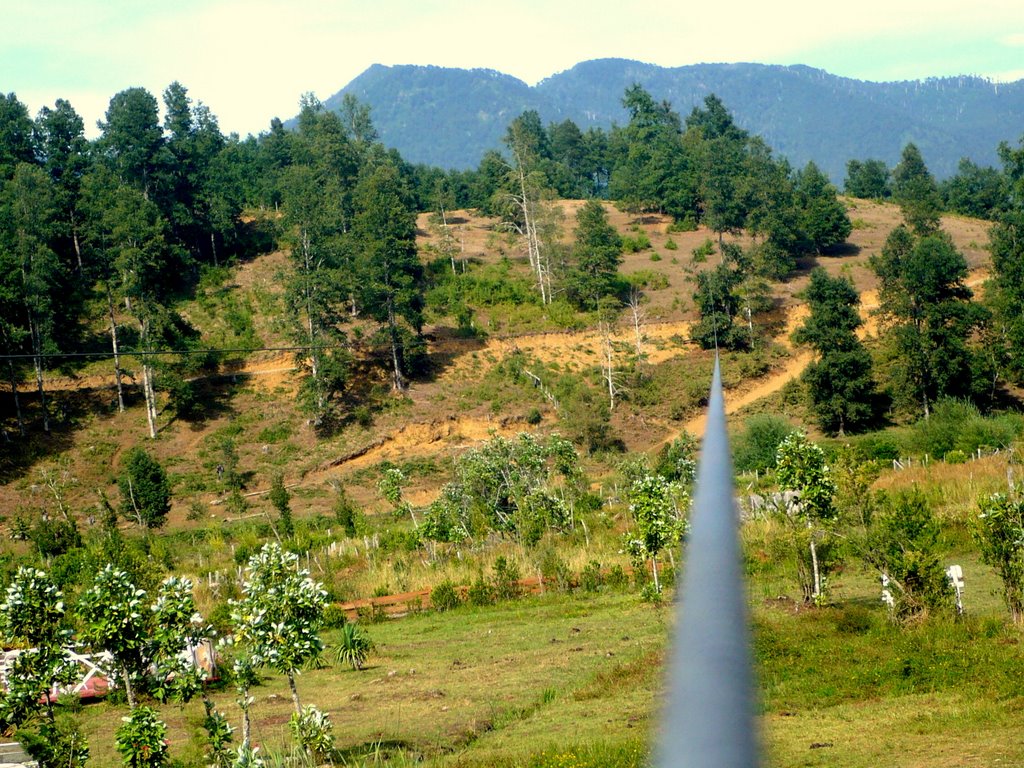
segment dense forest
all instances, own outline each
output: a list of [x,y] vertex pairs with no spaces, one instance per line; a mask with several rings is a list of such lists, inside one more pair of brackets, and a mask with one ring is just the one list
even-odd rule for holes
[[[882,649],[955,609],[939,551],[949,541],[993,570],[1014,624],[1023,616],[1020,491],[968,500],[972,521],[954,520],[941,493],[873,485],[884,469],[906,457],[955,465],[1020,443],[1019,399],[1024,378],[1024,146],[999,145],[1000,169],[965,162],[940,184],[911,142],[893,167],[876,158],[847,158],[844,197],[814,162],[795,169],[711,94],[685,116],[634,83],[621,96],[629,121],[607,130],[521,112],[505,128],[503,146],[464,172],[411,164],[380,142],[368,106],[348,95],[335,110],[306,95],[293,128],[276,119],[260,136],[224,136],[213,113],[175,82],[158,98],[138,87],[114,95],[93,142],[71,104],[61,99],[33,118],[14,93],[0,98],[0,359],[7,385],[0,394],[0,471],[17,508],[3,509],[0,628],[7,643],[26,650],[13,663],[17,682],[0,697],[0,722],[48,766],[86,765],[85,729],[99,765],[170,766],[169,750],[191,749],[186,765],[267,766],[256,742],[292,743],[273,765],[344,763],[329,715],[307,699],[359,710],[361,692],[341,703],[323,681],[326,632],[337,664],[358,671],[374,648],[363,626],[384,618],[376,599],[418,588],[439,613],[467,604],[496,612],[529,589],[584,593],[631,611],[629,634],[665,629],[635,604],[659,606],[674,582],[698,448],[688,428],[703,406],[711,357],[725,360],[729,386],[740,388],[804,353],[799,378],[775,393],[774,412],[753,412],[735,435],[735,462],[751,502],[744,567],[766,590],[795,585],[792,616],[831,607],[831,581],[855,566],[891,585],[885,626],[845,605],[837,634],[879,633]],[[474,434],[444,433],[459,450],[441,459],[396,455],[331,475],[336,466],[374,456],[382,423],[398,428],[419,388],[423,412],[486,410],[486,426]],[[51,693],[73,677],[63,650],[72,640],[104,657],[116,686],[109,709],[82,711]],[[393,743],[440,757],[530,716],[561,696],[546,690],[472,730]],[[292,356],[295,386],[246,395],[234,379],[238,362],[261,350]],[[279,293],[262,307],[275,342],[264,341],[234,279],[258,262]],[[180,654],[213,634],[222,637],[222,680],[214,686]],[[661,350],[649,339],[646,315],[670,280],[665,260],[681,283],[661,305],[678,318]],[[990,232],[989,258],[970,264],[948,225],[965,217]],[[531,355],[521,330],[575,333],[559,361]],[[100,395],[56,398],[50,379],[75,375],[109,378]],[[651,688],[661,640],[612,673]],[[870,254],[850,243],[870,227],[869,210],[890,216]],[[471,219],[487,230],[489,258],[467,253],[462,241]],[[968,650],[993,663],[979,645],[1004,630],[964,624]],[[757,648],[765,665],[789,663],[775,634],[764,633]],[[599,675],[571,699],[587,706],[615,687]],[[579,367],[567,358],[592,333],[598,354]],[[473,662],[467,654],[439,662],[443,678]],[[453,652],[435,636],[407,655]],[[71,467],[87,464],[95,487],[79,488]],[[638,765],[645,757],[633,753],[618,763],[599,755],[594,765]],[[486,338],[501,331],[509,348],[499,357]],[[903,681],[922,676],[905,650]],[[137,440],[117,431],[137,415]],[[462,389],[435,385],[446,372]],[[280,685],[257,702],[253,689]],[[864,313],[868,284],[878,303]],[[223,708],[239,711],[237,733]],[[431,688],[416,701],[444,698]]]

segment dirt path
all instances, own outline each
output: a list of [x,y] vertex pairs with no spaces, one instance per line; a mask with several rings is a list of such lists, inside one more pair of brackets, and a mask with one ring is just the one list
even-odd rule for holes
[[[262,385],[272,388],[289,374],[297,369],[290,353],[281,353],[271,358],[249,359],[240,367],[224,368],[215,373],[206,374],[186,378],[189,382],[237,376],[252,377],[275,377],[273,382],[264,381]],[[106,374],[93,374],[81,376],[51,377],[44,378],[44,389],[48,392],[91,390],[116,390],[113,370]],[[19,391],[30,395],[38,390],[33,382],[22,382],[19,386]],[[124,374],[122,381],[125,387],[139,386],[139,382],[133,377]],[[0,391],[10,392],[10,381],[2,381],[0,385]]]

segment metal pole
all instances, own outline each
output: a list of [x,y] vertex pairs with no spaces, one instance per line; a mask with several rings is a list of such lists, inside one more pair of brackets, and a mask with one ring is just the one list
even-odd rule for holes
[[735,503],[719,363],[716,358],[686,553],[684,581],[679,593],[677,631],[670,657],[668,699],[664,713],[656,763],[661,768],[755,768],[759,763],[759,741],[755,720],[755,697],[748,638],[747,597],[741,569],[737,509]]

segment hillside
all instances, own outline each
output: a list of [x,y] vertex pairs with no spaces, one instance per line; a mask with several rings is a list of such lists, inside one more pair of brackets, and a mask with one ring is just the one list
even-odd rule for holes
[[[499,436],[528,432],[539,438],[580,427],[545,391],[600,390],[600,362],[606,346],[592,314],[559,317],[556,309],[500,298],[530,274],[518,240],[475,211],[449,212],[458,251],[453,262],[437,257],[438,235],[426,214],[417,220],[417,246],[427,268],[463,270],[500,295],[471,305],[472,335],[455,318],[436,312],[427,318],[427,368],[402,396],[389,393],[386,376],[361,344],[367,329],[352,321],[354,388],[362,399],[336,433],[320,437],[295,399],[303,375],[293,355],[271,352],[244,355],[198,375],[204,416],[189,421],[162,409],[157,440],[147,440],[141,397],[134,395],[125,414],[112,408],[109,361],[47,381],[62,413],[52,437],[32,442],[33,454],[4,458],[0,502],[7,534],[17,533],[20,520],[70,508],[86,544],[48,557],[45,563],[75,601],[99,551],[128,563],[153,584],[167,573],[193,578],[196,607],[219,632],[231,631],[228,601],[239,597],[247,559],[266,542],[280,537],[325,588],[333,605],[321,661],[300,676],[299,691],[333,719],[337,765],[450,767],[637,768],[646,764],[662,695],[663,665],[672,625],[670,601],[651,597],[650,566],[623,553],[623,534],[630,530],[624,465],[653,455],[686,428],[699,433],[712,356],[691,342],[694,278],[718,260],[701,255],[715,235],[706,229],[672,232],[666,216],[635,217],[605,205],[617,232],[644,244],[624,254],[620,271],[646,280],[642,340],[647,387],[624,392],[609,423],[626,452],[580,450],[590,509],[579,508],[577,522],[534,543],[495,531],[462,542],[419,540],[409,515],[425,515],[464,454]],[[876,490],[924,492],[943,525],[941,561],[961,563],[969,582],[967,618],[936,616],[894,622],[879,601],[876,573],[850,550],[831,563],[826,606],[804,605],[795,596],[790,538],[775,516],[753,517],[742,528],[767,761],[779,766],[961,765],[964,754],[984,765],[1020,763],[1020,635],[1004,618],[997,575],[982,561],[966,529],[979,496],[1004,487],[1017,459],[1005,452],[954,465],[939,461],[898,471],[886,461],[870,462]],[[788,336],[807,312],[801,296],[814,266],[851,277],[860,296],[865,337],[874,335],[875,277],[866,265],[901,218],[895,205],[844,198],[854,228],[840,254],[803,259],[788,280],[769,285],[774,309],[754,317],[764,336],[754,351],[722,354],[727,404],[736,441],[751,413],[784,413],[793,424],[810,425],[792,382],[810,358]],[[194,294],[175,307],[201,331],[206,344],[224,344],[229,313],[267,346],[281,346],[286,253],[273,251],[206,273]],[[175,503],[162,530],[141,532],[128,522],[104,522],[98,492],[117,500],[116,475],[136,444],[149,450],[170,473]],[[252,736],[271,765],[304,766],[289,743],[290,694],[283,676],[266,669],[252,690]],[[174,759],[188,768],[209,764],[201,700],[182,705],[146,699],[168,725],[166,740]],[[60,711],[77,719],[96,766],[117,764],[112,735],[126,708],[115,697]],[[946,215],[941,224],[968,261],[968,286],[979,289],[990,265],[987,222]],[[360,672],[335,659],[344,615],[369,634],[376,646]],[[230,444],[236,453],[246,507],[234,510],[220,476]],[[267,492],[276,474],[288,489],[295,534],[285,534]],[[630,315],[624,310],[607,345],[625,359],[636,340]],[[238,724],[235,687],[221,684],[209,688],[210,702]],[[379,481],[393,468],[404,473],[403,508],[384,500]],[[36,541],[10,537],[3,552],[11,563],[33,558]],[[774,482],[747,472],[737,484],[745,505]],[[670,549],[661,560],[663,583],[672,584],[678,561]],[[556,204],[569,223],[583,202],[563,199]],[[345,488],[352,517],[341,515],[337,488]]]
[[996,164],[995,148],[1001,141],[1016,142],[1024,113],[1024,82],[996,85],[978,77],[941,78],[904,82],[876,83],[843,78],[810,67],[749,64],[705,64],[668,68],[620,59],[586,61],[530,87],[518,79],[489,70],[461,70],[436,67],[374,65],[324,102],[335,108],[349,92],[371,106],[374,122],[384,143],[398,149],[407,160],[449,168],[474,168],[485,151],[499,147],[509,121],[526,109],[536,109],[545,123],[571,119],[584,129],[628,122],[620,101],[626,86],[640,83],[658,100],[667,99],[683,117],[710,93],[717,94],[735,116],[737,124],[762,138],[797,168],[813,160],[837,182],[842,183],[847,159],[878,158],[894,166],[905,143],[916,142],[937,178],[953,175],[962,156],[984,165]]
[[[38,456],[8,457],[0,490],[0,508],[10,512],[47,503],[39,479],[63,465],[76,480],[66,491],[69,502],[86,509],[96,504],[98,489],[115,498],[114,471],[131,445],[145,445],[169,470],[176,488],[171,524],[184,524],[194,508],[224,518],[224,495],[214,470],[222,460],[218,447],[226,436],[235,442],[253,511],[270,511],[264,495],[276,472],[303,498],[297,515],[326,513],[332,502],[332,482],[344,482],[358,504],[380,510],[377,476],[383,461],[413,466],[410,499],[422,505],[434,499],[454,457],[494,434],[510,435],[522,430],[563,431],[567,425],[542,391],[511,374],[505,363],[511,358],[552,387],[565,376],[600,389],[601,336],[585,316],[562,329],[537,306],[502,302],[473,308],[480,338],[461,338],[451,317],[434,317],[427,329],[430,374],[413,382],[405,397],[381,394],[381,372],[359,366],[357,390],[367,397],[358,415],[327,440],[318,438],[294,398],[301,378],[293,355],[265,352],[226,362],[219,374],[203,378],[203,397],[212,405],[206,417],[189,423],[165,412],[158,441],[146,441],[140,401],[123,414],[109,412],[112,382],[110,362],[98,363],[72,377],[51,376],[48,385],[69,415]],[[653,451],[687,427],[699,430],[700,405],[710,372],[710,356],[690,341],[694,273],[708,266],[692,254],[713,236],[708,230],[668,233],[669,217],[648,216],[638,220],[607,205],[610,220],[623,235],[646,234],[651,246],[625,255],[621,273],[655,276],[644,305],[644,350],[650,374],[649,390],[624,399],[612,414],[611,426],[629,451]],[[809,269],[820,264],[830,272],[850,274],[869,305],[875,277],[866,264],[899,220],[899,210],[891,204],[847,200],[855,227],[844,256],[805,260],[791,279],[771,286],[777,309],[757,321],[776,341],[764,349],[725,356],[729,413],[779,391],[810,359],[794,351],[787,336],[803,313],[797,294],[805,287]],[[248,307],[260,338],[270,346],[285,343],[279,327],[283,301],[279,277],[287,262],[278,251],[239,265],[220,285],[210,285],[179,309],[215,344],[224,325],[217,307]],[[460,210],[451,219],[463,259],[482,268],[511,268],[513,276],[528,274],[517,240],[495,231],[496,220]],[[987,223],[948,215],[943,224],[967,259],[976,286],[987,263]],[[615,339],[624,354],[635,342],[628,311],[623,312]],[[420,217],[419,245],[425,256],[434,240],[425,215]],[[580,201],[561,201],[566,220],[571,221]],[[539,426],[527,423],[533,410],[542,416]]]

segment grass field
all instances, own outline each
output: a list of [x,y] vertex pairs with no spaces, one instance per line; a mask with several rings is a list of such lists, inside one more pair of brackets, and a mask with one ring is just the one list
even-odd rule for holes
[[[348,763],[441,766],[645,766],[662,696],[662,661],[674,618],[673,606],[645,603],[631,590],[603,589],[596,593],[550,593],[479,608],[463,607],[450,612],[421,612],[367,627],[378,648],[362,672],[336,666],[305,672],[299,680],[300,696],[330,712],[340,753]],[[1006,626],[994,576],[970,557],[961,560],[969,579],[966,619],[939,618],[909,626],[894,626],[879,603],[873,577],[853,567],[833,583],[833,606],[803,609],[785,595],[764,596],[788,583],[782,573],[756,577],[751,585],[753,645],[761,687],[762,729],[769,766],[942,766],[1020,764],[1024,759],[1024,660],[1018,631]],[[292,708],[284,679],[271,676],[255,692],[253,739],[271,756],[289,749],[286,724]],[[201,704],[195,701],[183,708],[168,707],[162,712],[171,727],[171,753],[185,765],[201,765]],[[124,713],[124,706],[98,702],[82,709],[96,765],[116,763],[109,736]],[[238,721],[230,689],[213,693],[218,706]]]

